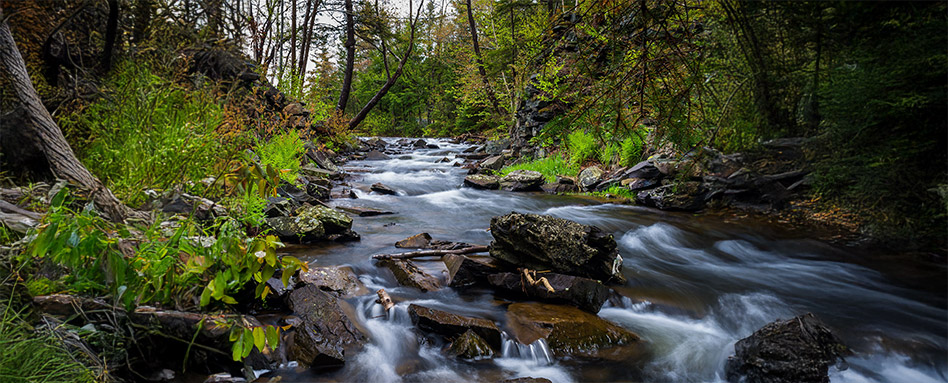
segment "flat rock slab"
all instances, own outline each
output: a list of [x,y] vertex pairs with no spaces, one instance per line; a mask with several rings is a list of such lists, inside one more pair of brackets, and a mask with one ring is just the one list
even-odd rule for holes
[[451,338],[457,337],[471,330],[486,341],[494,350],[499,350],[501,345],[501,332],[494,322],[483,318],[470,317],[429,308],[412,303],[407,309],[414,325],[424,331],[434,333]]
[[437,290],[442,287],[442,283],[438,278],[427,273],[422,270],[409,260],[401,260],[383,259],[378,262],[378,265],[390,269],[399,283],[404,286],[417,288],[424,292]]
[[617,325],[574,307],[539,303],[514,303],[508,307],[507,324],[516,339],[523,344],[530,344],[544,337],[552,353],[557,357],[576,356],[596,359],[619,360],[626,360],[638,354],[640,339],[636,334]]
[[383,184],[379,183],[375,183],[370,186],[370,190],[381,194],[392,195],[398,195],[398,192]]
[[466,176],[463,183],[467,186],[477,189],[494,190],[498,189],[500,185],[500,178],[496,176],[481,174],[475,174]]
[[441,257],[448,271],[448,286],[456,288],[462,288],[478,286],[488,286],[488,275],[501,271],[498,267],[492,263],[490,259],[477,258],[454,254],[449,254]]
[[516,170],[509,173],[500,180],[500,189],[507,191],[539,191],[544,182],[544,178],[541,172],[527,170]]
[[383,215],[391,215],[396,213],[391,211],[386,211],[369,208],[363,207],[338,207],[338,209],[343,210],[352,214],[355,214],[361,217],[369,217]]
[[420,233],[396,242],[395,245],[396,248],[425,248],[431,243],[432,237],[427,233]]
[[373,150],[368,152],[367,152],[365,156],[365,160],[370,160],[374,161],[381,160],[387,160],[391,159],[391,157],[377,150]]
[[597,281],[588,278],[578,277],[555,273],[537,273],[536,278],[546,278],[555,292],[551,292],[541,284],[530,285],[524,281],[522,275],[513,273],[498,273],[488,276],[489,285],[510,295],[530,299],[534,299],[542,301],[572,305],[591,313],[598,313],[603,304],[609,297],[611,290]]
[[341,298],[346,298],[368,294],[369,290],[365,287],[351,268],[347,267],[330,266],[328,267],[312,267],[307,271],[301,271],[299,275],[300,281],[307,284],[316,286],[322,290],[330,292]]

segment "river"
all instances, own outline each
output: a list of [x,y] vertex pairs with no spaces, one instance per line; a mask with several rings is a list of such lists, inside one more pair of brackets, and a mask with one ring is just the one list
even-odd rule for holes
[[[437,160],[454,155],[469,146],[441,140],[428,140],[441,148],[416,150],[381,161],[349,161],[345,166],[358,199],[332,200],[335,206],[357,206],[397,212],[393,215],[354,218],[353,229],[363,236],[360,242],[320,245],[292,250],[315,266],[350,265],[372,292],[384,287],[398,304],[388,316],[374,303],[375,294],[350,299],[362,325],[369,331],[370,343],[360,354],[348,356],[344,369],[321,373],[284,371],[284,380],[303,381],[440,382],[495,381],[519,377],[544,377],[556,382],[615,381],[710,382],[723,381],[724,364],[735,342],[769,322],[811,311],[835,331],[854,352],[845,365],[831,368],[831,382],[943,382],[948,380],[948,322],[944,265],[926,270],[927,280],[912,279],[912,270],[899,272],[900,261],[876,262],[862,250],[828,244],[801,230],[725,215],[699,215],[665,212],[636,206],[604,204],[591,198],[476,190],[460,186],[467,171]],[[553,215],[613,231],[624,261],[623,272],[629,282],[617,290],[630,299],[606,304],[599,316],[634,331],[645,340],[646,355],[634,361],[608,363],[551,357],[541,341],[529,346],[507,340],[504,353],[487,360],[463,361],[442,355],[442,345],[426,341],[414,332],[406,311],[410,303],[504,322],[504,307],[488,290],[459,291],[449,288],[427,293],[399,286],[388,270],[373,265],[372,254],[397,252],[394,242],[425,231],[435,239],[489,245],[489,218],[513,211]],[[397,196],[371,193],[368,186],[378,181],[400,192]],[[442,262],[417,262],[434,275],[443,274]]]

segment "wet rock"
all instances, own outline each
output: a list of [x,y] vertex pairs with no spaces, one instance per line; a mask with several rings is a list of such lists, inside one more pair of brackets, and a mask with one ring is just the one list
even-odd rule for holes
[[354,207],[356,206],[348,207],[341,207],[340,205],[339,209],[346,211],[350,213],[355,214],[361,217],[367,217],[383,215],[391,215],[396,213],[391,211],[386,211],[374,209],[363,207]]
[[344,267],[332,266],[330,267],[312,267],[307,271],[300,272],[299,276],[299,280],[305,284],[312,285],[322,290],[330,293],[340,298],[346,298],[368,294],[369,290],[364,286],[350,267]]
[[336,209],[320,205],[314,206],[304,206],[296,210],[297,218],[304,220],[319,220],[323,225],[327,234],[337,234],[344,233],[352,228],[352,219],[343,212]]
[[516,170],[503,177],[500,182],[500,186],[501,190],[512,191],[536,191],[541,190],[541,186],[544,182],[544,178],[542,174],[536,171],[526,170]]
[[326,233],[323,224],[319,219],[298,217],[284,217],[278,217],[266,218],[266,223],[277,235],[282,240],[286,241],[303,242],[316,241],[324,239]]
[[633,166],[623,173],[622,178],[628,178],[655,179],[662,176],[661,172],[651,161],[647,160],[646,161],[642,161]]
[[288,345],[288,355],[290,359],[314,367],[324,367],[339,366],[345,363],[345,355],[354,353],[366,343],[367,339],[362,332],[345,313],[340,303],[335,297],[313,285],[307,285],[291,292],[288,301],[289,308],[301,319],[301,323],[294,327],[292,341]]
[[637,178],[628,178],[620,180],[620,185],[627,188],[632,191],[642,190],[654,187],[660,184],[656,181],[651,179]]
[[483,150],[487,153],[494,155],[501,153],[504,150],[510,148],[510,138],[501,138],[503,139],[494,140],[486,142]]
[[729,382],[766,383],[789,383],[793,382],[808,383],[820,383],[829,382],[828,368],[840,358],[846,349],[837,336],[813,315],[808,313],[785,321],[775,321],[756,331],[750,336],[735,343],[735,355],[728,358],[726,366],[726,375]]
[[489,358],[493,356],[494,352],[489,343],[482,337],[472,330],[468,330],[452,341],[448,348],[449,353],[460,358],[477,360]]
[[382,194],[391,195],[398,195],[398,192],[385,185],[381,183],[376,183],[371,185],[370,189],[375,192]]
[[491,232],[494,238],[490,246],[490,256],[511,264],[536,270],[549,270],[601,280],[605,283],[623,283],[625,280],[621,273],[622,267],[622,259],[618,253],[616,243],[612,235],[594,226],[584,225],[571,221],[546,215],[524,214],[514,212],[503,216],[493,217],[491,221]]
[[579,185],[583,190],[590,190],[596,186],[601,180],[604,173],[602,169],[597,166],[590,166],[581,171],[578,177]]
[[690,181],[686,182],[665,185],[649,190],[639,192],[636,196],[636,202],[643,205],[664,210],[696,211],[702,209],[705,205],[705,190],[701,183]]
[[320,183],[315,182],[311,182],[306,185],[306,193],[310,196],[318,200],[323,201],[328,201],[331,197],[331,187],[323,185]]
[[365,156],[365,160],[370,160],[374,161],[381,160],[388,160],[392,158],[381,152],[376,150],[372,150],[372,151],[367,152]]
[[523,344],[529,344],[544,337],[552,353],[557,357],[577,356],[598,359],[625,360],[639,352],[638,347],[640,339],[637,335],[617,325],[574,307],[539,303],[513,303],[507,309],[507,323],[516,339]]
[[495,190],[499,188],[500,184],[500,178],[496,176],[481,174],[473,174],[465,177],[464,181],[464,185],[474,188],[479,189]]
[[457,153],[456,158],[461,158],[471,160],[481,160],[486,158],[490,156],[489,154],[485,153],[480,153],[474,152],[476,153],[464,153],[458,154]]
[[425,248],[431,243],[432,237],[427,233],[421,233],[396,242],[395,245],[396,248]]
[[304,190],[291,183],[285,181],[281,181],[281,185],[277,189],[278,195],[294,200],[297,204],[311,203],[315,202],[316,199],[309,194]]
[[573,193],[579,191],[579,189],[576,185],[570,184],[548,183],[541,186],[541,189],[545,192],[551,194]]
[[318,168],[312,164],[309,163],[302,166],[300,170],[300,174],[311,179],[315,178],[332,179],[342,179],[343,175],[342,172],[336,172]]
[[436,161],[434,162],[436,163],[448,163],[452,161],[453,160],[447,157],[444,157]]
[[520,377],[522,378],[507,379],[501,382],[504,383],[552,383],[552,381],[548,379],[544,378],[524,377]]
[[652,161],[654,165],[663,175],[671,177],[682,175],[682,176],[692,178],[699,178],[705,173],[700,164],[691,157],[688,157],[677,160],[662,158],[656,159]]
[[379,260],[378,265],[390,269],[399,283],[404,286],[416,288],[424,292],[437,290],[442,287],[441,281],[437,278],[425,272],[419,268],[409,260]]
[[337,199],[341,198],[356,199],[359,197],[356,194],[352,189],[348,188],[342,188],[332,192],[332,198]]
[[488,157],[480,163],[480,169],[500,170],[502,167],[503,169],[505,157],[501,155],[496,156]]
[[244,383],[248,381],[243,377],[236,377],[231,375],[230,373],[223,372],[210,375],[204,381],[204,383]]
[[325,149],[319,150],[310,145],[307,151],[307,156],[321,168],[334,173],[342,173],[345,171],[335,164],[332,159],[336,155],[331,150]]
[[425,147],[429,149],[438,149],[441,147],[435,144],[426,144]]
[[364,143],[368,146],[381,149],[386,147],[386,142],[383,140],[377,137],[373,137],[364,141]]
[[448,286],[456,288],[463,288],[477,286],[484,286],[488,285],[488,276],[501,270],[497,266],[491,263],[489,259],[482,259],[454,254],[447,254],[442,259],[448,271]]
[[463,153],[472,153],[476,152],[479,148],[478,146],[471,146],[467,148],[466,148],[461,152]]
[[359,234],[351,230],[347,230],[339,233],[331,234],[327,235],[327,239],[331,241],[340,242],[345,242],[358,241],[362,238]]
[[173,213],[191,215],[196,219],[202,221],[209,220],[218,217],[226,216],[227,212],[224,207],[208,199],[183,193],[173,196],[163,203],[161,210],[166,213]]
[[426,147],[427,143],[424,139],[418,139],[412,143],[412,146],[416,148],[422,148]]
[[597,281],[588,278],[578,277],[555,273],[537,273],[536,278],[546,278],[554,292],[550,292],[541,284],[530,285],[524,281],[523,275],[512,273],[498,273],[489,276],[488,281],[491,286],[513,296],[555,303],[570,304],[590,313],[598,313],[604,302],[609,298],[611,290]]
[[423,331],[434,333],[447,337],[457,337],[470,330],[485,340],[494,350],[500,350],[501,336],[500,331],[494,322],[487,319],[470,317],[429,308],[414,304],[410,304],[408,311],[414,325]]

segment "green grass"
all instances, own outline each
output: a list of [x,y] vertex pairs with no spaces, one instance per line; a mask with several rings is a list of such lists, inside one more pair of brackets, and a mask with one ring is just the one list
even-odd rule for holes
[[528,170],[537,171],[544,175],[547,182],[554,182],[557,175],[574,176],[578,173],[578,168],[575,164],[570,164],[559,155],[552,156],[528,162],[512,165],[501,169],[501,174],[505,176],[511,172],[517,170]]
[[230,157],[230,151],[225,148],[215,130],[224,123],[223,107],[209,89],[189,89],[170,80],[153,74],[147,63],[125,62],[120,65],[108,79],[107,86],[110,90],[107,94],[84,109],[62,117],[60,123],[76,148],[81,161],[94,174],[106,180],[112,191],[127,203],[133,206],[145,201],[144,188],[162,189],[189,181],[196,181],[214,174],[215,165]]
[[631,191],[627,188],[621,186],[615,185],[604,191],[593,193],[596,195],[604,197],[608,195],[634,200],[636,196],[635,192]]

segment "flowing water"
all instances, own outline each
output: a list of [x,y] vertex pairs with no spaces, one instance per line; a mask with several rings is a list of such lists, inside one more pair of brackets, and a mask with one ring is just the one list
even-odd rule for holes
[[[604,204],[588,198],[477,190],[461,187],[466,171],[437,160],[454,155],[468,146],[429,139],[441,148],[416,150],[384,161],[353,161],[345,165],[358,199],[332,201],[336,206],[354,206],[393,211],[398,214],[354,219],[353,229],[363,235],[360,242],[309,247],[294,250],[315,266],[350,265],[371,291],[386,288],[398,305],[386,315],[374,301],[374,295],[350,299],[371,341],[360,354],[349,356],[345,367],[338,371],[294,373],[288,380],[398,382],[498,381],[518,377],[544,377],[556,382],[615,381],[710,382],[723,380],[724,364],[735,342],[771,321],[812,312],[834,329],[855,352],[845,364],[831,369],[832,382],[943,382],[948,379],[945,265],[916,270],[899,261],[877,262],[869,255],[808,238],[816,235],[745,219],[663,212],[635,206]],[[389,271],[373,266],[372,254],[398,252],[393,242],[424,231],[436,239],[488,245],[492,238],[488,230],[491,217],[512,212],[547,214],[597,226],[615,234],[628,283],[618,289],[627,299],[607,303],[598,316],[632,330],[645,340],[646,355],[629,363],[605,363],[553,357],[542,340],[530,345],[520,344],[505,335],[502,353],[478,361],[460,361],[442,354],[443,344],[415,332],[407,313],[408,304],[414,303],[465,315],[487,318],[503,324],[504,308],[487,290],[460,292],[449,288],[427,293],[399,286]],[[368,186],[379,181],[400,192],[397,196],[373,194]],[[443,275],[444,267],[441,262],[417,262],[433,275]]]

